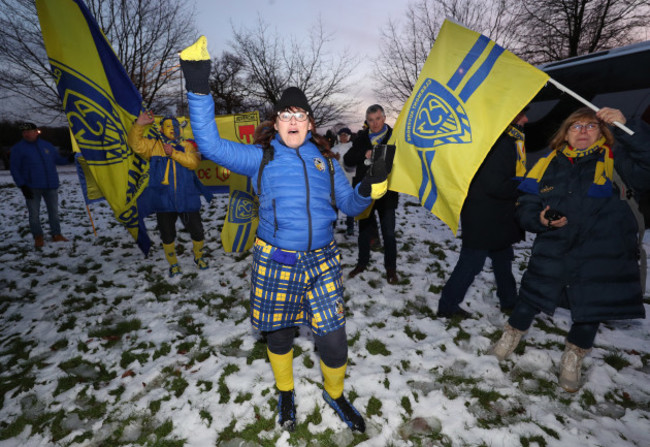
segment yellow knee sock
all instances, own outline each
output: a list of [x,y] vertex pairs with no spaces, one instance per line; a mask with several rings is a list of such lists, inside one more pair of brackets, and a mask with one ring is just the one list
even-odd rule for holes
[[346,371],[347,363],[338,368],[331,368],[325,365],[321,359],[320,364],[324,380],[324,390],[334,399],[339,398],[343,393],[345,373]]
[[163,244],[163,248],[164,250],[165,256],[170,265],[178,264],[178,262],[175,250],[175,243],[173,242],[169,244]]
[[277,388],[281,391],[289,391],[294,389],[293,372],[292,361],[293,363],[293,349],[287,353],[282,355],[274,354],[267,348],[268,356],[271,364],[275,379]]
[[194,241],[193,239],[192,244],[193,242],[193,248],[194,258],[197,260],[202,258],[203,254],[203,250],[204,242],[203,240],[199,241]]

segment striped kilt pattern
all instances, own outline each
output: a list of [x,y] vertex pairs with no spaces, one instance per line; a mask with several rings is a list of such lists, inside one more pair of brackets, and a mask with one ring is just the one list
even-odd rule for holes
[[[254,257],[252,269],[251,304],[251,321],[254,328],[261,331],[271,331],[299,325],[308,325],[316,335],[321,336],[345,326],[343,291],[341,278],[340,251],[333,240],[327,247],[307,252],[295,251],[282,251],[285,253],[275,253],[279,249],[257,238],[254,247]],[[295,265],[290,265],[276,261],[272,257],[276,254],[295,257]]]

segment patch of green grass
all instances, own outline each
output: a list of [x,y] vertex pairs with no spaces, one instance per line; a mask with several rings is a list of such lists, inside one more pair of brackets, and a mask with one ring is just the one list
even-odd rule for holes
[[152,360],[156,360],[160,357],[168,355],[171,351],[171,346],[169,343],[163,342],[160,347],[159,349],[155,350],[152,356]]
[[465,331],[460,327],[458,327],[458,329],[457,333],[454,337],[453,339],[454,343],[458,345],[461,341],[466,341],[470,340],[471,337],[469,333]]
[[429,292],[437,295],[440,294],[444,285],[432,285],[434,284],[430,285],[428,290]]
[[309,355],[305,355],[304,357],[303,355],[303,365],[308,368],[310,369],[313,368],[315,363],[314,362]]
[[603,360],[618,371],[626,367],[630,366],[630,362],[618,353],[613,353],[605,356]]
[[275,439],[262,438],[258,435],[262,432],[267,432],[273,430],[275,426],[275,416],[271,416],[270,418],[265,418],[261,415],[258,407],[254,405],[255,418],[255,422],[247,426],[241,431],[238,432],[233,429],[237,421],[233,420],[231,424],[220,432],[217,441],[217,446],[236,438],[240,438],[249,441],[255,445],[266,446],[271,447],[275,446]]
[[372,355],[379,355],[390,356],[391,352],[387,349],[385,344],[381,340],[377,339],[368,339],[366,343],[366,348],[368,352]]
[[400,401],[401,405],[409,416],[413,415],[413,411],[410,399],[409,400],[408,396],[403,396]]
[[366,415],[369,417],[374,416],[372,415],[382,416],[381,407],[382,409],[382,402],[378,399],[373,396],[369,399],[366,410]]
[[77,320],[76,316],[70,314],[63,324],[61,324],[57,330],[57,332],[62,332],[68,330],[70,330],[74,328]]
[[356,331],[354,335],[350,337],[348,337],[347,341],[348,347],[351,347],[359,340],[361,336],[361,332],[360,331]]
[[[266,344],[259,340],[255,342],[252,351],[247,355],[247,360],[246,358],[247,365],[252,365],[253,361],[267,358],[267,348]],[[294,358],[300,355],[297,351],[298,346],[294,346]]]
[[583,408],[587,408],[591,406],[596,405],[597,402],[595,397],[591,391],[587,389],[584,389],[581,394],[580,399]]
[[251,401],[252,397],[252,393],[245,393],[241,394],[241,393],[237,395],[238,396],[234,399],[234,403],[236,403],[240,404],[246,402]]
[[414,330],[408,325],[406,325],[404,329],[405,334],[410,338],[416,341],[420,341],[425,339],[426,338],[426,334],[418,330]]
[[212,414],[211,416],[210,412],[204,409],[200,409],[199,415],[202,421],[206,421],[207,423],[207,427],[210,427],[213,421]]
[[89,332],[89,336],[98,338],[111,337],[111,338],[115,337],[119,338],[128,333],[141,329],[142,325],[141,321],[138,319],[133,319],[129,320],[120,322],[113,326],[104,327]]
[[55,351],[61,350],[67,348],[69,343],[68,339],[67,338],[63,338],[58,340],[53,344],[50,346],[50,350]]
[[607,392],[604,397],[608,401],[612,402],[626,409],[637,410],[635,409],[643,408],[647,409],[648,405],[647,401],[639,403],[635,401],[629,393],[619,389],[615,389],[617,390]]
[[527,437],[525,436],[520,436],[520,442],[522,447],[529,447],[534,443],[538,445],[540,447],[545,447],[547,446],[547,442],[543,436],[539,435],[532,435]]
[[140,365],[144,365],[147,361],[150,355],[146,352],[136,353],[132,351],[124,351],[121,356],[120,365],[123,368],[125,368],[134,361],[139,361]]

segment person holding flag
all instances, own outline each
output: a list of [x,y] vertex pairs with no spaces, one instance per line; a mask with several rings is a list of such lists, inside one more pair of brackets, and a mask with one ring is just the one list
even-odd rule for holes
[[638,193],[650,190],[650,126],[642,122],[636,123],[633,137],[615,128],[616,141],[608,125],[616,122],[624,124],[626,120],[620,110],[604,107],[597,112],[585,107],[575,111],[565,119],[550,142],[550,150],[527,174],[519,188],[524,192],[517,205],[517,217],[524,230],[537,234],[532,249],[532,254],[522,280],[518,300],[500,339],[490,350],[500,361],[511,355],[539,312],[552,315],[558,306],[570,308],[572,322],[560,362],[559,385],[567,391],[576,392],[580,387],[582,361],[593,345],[600,323],[609,320],[644,318],[645,313],[638,261],[638,223],[626,199],[619,194],[628,187]]
[[[203,258],[204,232],[199,210],[201,206],[200,194],[204,193],[195,171],[202,159],[193,142],[181,139],[179,120],[169,115],[161,120],[161,135],[156,134],[156,138],[144,137],[146,127],[154,123],[154,114],[149,111],[142,111],[128,133],[128,144],[134,151],[150,162],[148,189],[145,193],[150,201],[150,211],[155,212],[166,259],[169,263],[169,276],[173,277],[182,273],[175,250],[176,222],[179,217],[190,234],[193,245],[194,262],[200,270],[208,269],[208,262]],[[206,198],[210,200],[212,195],[208,194]]]
[[296,87],[288,87],[274,106],[273,114],[255,130],[255,145],[247,145],[222,139],[214,122],[214,106],[209,87],[210,62],[206,39],[202,36],[196,43],[181,52],[181,65],[185,78],[193,132],[201,152],[205,157],[234,172],[252,177],[255,191],[259,198],[259,224],[253,252],[251,299],[251,320],[253,327],[266,335],[268,354],[278,390],[279,424],[288,431],[294,431],[296,422],[293,370],[293,343],[296,326],[305,325],[311,329],[321,359],[320,364],[324,380],[323,398],[352,430],[365,432],[365,420],[343,394],[347,360],[347,342],[340,258],[340,252],[334,239],[333,224],[337,217],[337,208],[349,215],[357,215],[367,208],[373,198],[379,198],[386,192],[387,184],[386,168],[379,165],[353,189],[332,154],[325,138],[317,134],[313,111],[303,91]]
[[486,157],[470,185],[467,197],[461,210],[462,242],[459,259],[454,269],[442,290],[438,306],[438,316],[447,318],[456,316],[466,318],[472,315],[459,306],[475,277],[482,269],[486,259],[491,258],[497,288],[496,292],[502,311],[512,310],[517,299],[517,289],[511,266],[514,255],[512,244],[524,239],[524,233],[515,219],[515,203],[519,193],[517,188],[526,171],[523,125],[528,121],[525,111],[521,111],[497,141]]

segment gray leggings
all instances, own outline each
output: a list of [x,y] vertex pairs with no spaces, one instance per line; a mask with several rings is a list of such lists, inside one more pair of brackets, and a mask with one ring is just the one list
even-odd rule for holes
[[[345,326],[322,336],[313,335],[316,348],[320,355],[321,359],[326,366],[330,368],[338,368],[344,366],[347,360],[348,347]],[[295,326],[265,333],[268,349],[273,353],[279,355],[283,355],[291,351],[294,341],[296,330]]]

